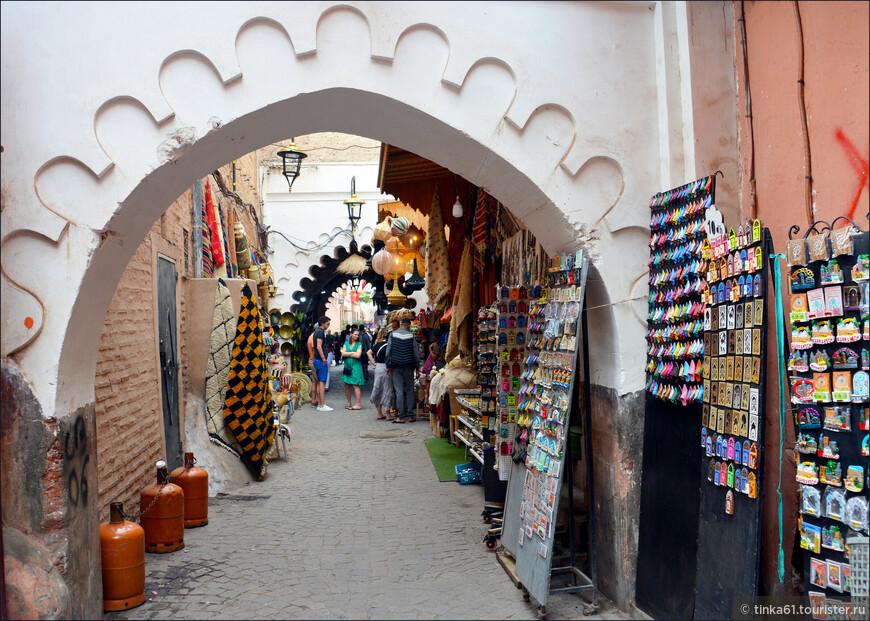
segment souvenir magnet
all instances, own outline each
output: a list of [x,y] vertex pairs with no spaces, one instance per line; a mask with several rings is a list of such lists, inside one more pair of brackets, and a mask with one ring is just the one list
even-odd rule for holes
[[764,304],[763,299],[755,299],[754,302],[754,315],[753,322],[755,326],[762,326],[764,317],[763,316]]
[[846,226],[838,229],[831,230],[831,244],[833,256],[848,255],[853,254],[853,245],[852,234],[854,230],[850,224]]
[[735,329],[736,325],[735,306],[733,305],[727,305],[727,329],[731,330]]
[[831,386],[830,373],[813,373],[813,400],[820,402],[829,402],[831,399]]
[[804,267],[793,272],[790,278],[791,282],[791,291],[793,292],[806,291],[815,287],[815,276],[812,270]]
[[833,317],[842,316],[843,310],[842,287],[838,286],[824,288],[825,305],[826,309],[825,312],[826,316]]
[[[740,406],[740,409],[747,413],[750,408],[751,389],[747,386],[744,385],[744,388],[742,392],[742,398]],[[741,435],[746,435],[745,421],[741,420]]]
[[791,323],[804,322],[809,321],[809,311],[807,294],[803,293],[799,293],[795,294],[791,294],[791,306],[790,319]]
[[870,400],[870,374],[866,371],[861,370],[855,373],[852,379],[852,391],[851,400],[856,403],[866,402],[866,401]]
[[748,496],[753,499],[757,498],[757,480],[756,475],[753,471],[748,474]]
[[761,352],[761,328],[754,328],[752,331],[752,349],[751,353],[756,356],[760,356]]
[[762,282],[760,274],[756,274],[753,279],[752,286],[752,296],[758,298],[762,296]]
[[859,496],[849,499],[846,505],[846,522],[853,530],[868,532],[868,499],[864,496]]
[[826,560],[827,574],[827,588],[835,590],[841,593],[843,592],[842,577],[842,568],[840,563],[829,559]]
[[[749,419],[749,423],[748,438],[755,443],[758,439],[758,421],[759,419],[757,415],[750,415]],[[750,467],[755,468],[750,462]],[[755,444],[751,445],[754,449]]]
[[751,301],[745,303],[743,307],[744,309],[744,328],[750,328],[754,326],[753,317],[753,304]]
[[820,549],[820,542],[821,538],[820,533],[820,527],[815,525],[810,524],[803,520],[801,520],[800,542],[801,548],[808,550],[812,552],[819,553]]
[[801,239],[789,240],[787,244],[788,266],[802,266],[806,265],[806,248],[804,239],[800,238]]
[[736,357],[734,365],[734,382],[743,382],[743,370],[744,366],[742,357]]
[[734,500],[733,493],[730,489],[726,494],[725,505],[725,512],[729,515],[733,515],[734,511]]
[[844,485],[847,490],[858,493],[862,492],[864,483],[864,470],[862,466],[852,465],[848,465],[847,472],[844,481]]
[[830,257],[827,241],[827,235],[824,231],[822,234],[808,237],[807,240],[810,261],[827,261]]
[[752,378],[752,358],[746,355],[743,359],[743,371],[742,375],[743,379],[742,381],[746,382],[759,383],[759,382]]

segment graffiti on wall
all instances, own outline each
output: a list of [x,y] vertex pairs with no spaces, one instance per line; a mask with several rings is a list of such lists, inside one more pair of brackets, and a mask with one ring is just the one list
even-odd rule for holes
[[835,138],[844,150],[846,157],[856,176],[856,184],[850,204],[848,214],[850,218],[855,219],[857,209],[859,201],[864,189],[868,187],[868,175],[870,175],[870,156],[862,158],[858,150],[852,141],[847,137],[841,128],[837,128],[835,132]]
[[66,462],[68,501],[72,507],[84,506],[88,505],[89,489],[87,474],[90,457],[88,446],[89,442],[86,424],[84,415],[80,414],[75,416],[73,424],[63,432],[63,438],[62,443],[64,458]]

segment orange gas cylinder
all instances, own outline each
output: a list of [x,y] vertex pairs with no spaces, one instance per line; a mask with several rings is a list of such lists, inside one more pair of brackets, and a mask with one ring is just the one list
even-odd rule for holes
[[146,487],[141,493],[140,511],[141,511],[140,523],[145,532],[145,551],[155,553],[168,553],[184,548],[184,493],[181,488],[169,481],[169,474],[165,462],[157,461],[157,484]]
[[136,607],[145,601],[145,536],[143,529],[136,523],[125,520],[122,511],[122,503],[118,502],[110,504],[110,522],[101,524],[100,529],[104,611],[117,611]]
[[205,469],[195,466],[194,454],[189,452],[184,454],[184,467],[178,468],[171,473],[171,477],[174,483],[181,487],[184,493],[184,528],[203,526],[208,524],[208,474]]

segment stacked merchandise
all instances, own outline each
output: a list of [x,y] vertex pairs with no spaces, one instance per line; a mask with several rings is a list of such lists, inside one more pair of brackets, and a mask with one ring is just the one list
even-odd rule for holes
[[583,286],[573,285],[579,278],[583,257],[580,253],[555,257],[551,268],[549,289],[534,288],[529,312],[529,349],[524,359],[525,369],[520,378],[521,384],[518,391],[517,425],[520,429],[514,443],[514,460],[525,462],[526,468],[520,512],[522,522],[519,545],[536,535],[539,553],[545,557],[552,548],[560,481],[574,378]]
[[647,390],[661,400],[684,405],[702,402],[701,368],[704,352],[702,336],[705,307],[701,296],[705,286],[706,264],[702,254],[705,235],[705,216],[714,199],[716,175],[703,178],[676,189],[655,195],[651,202],[651,221],[649,294]]
[[514,437],[518,412],[518,403],[523,371],[521,363],[526,357],[526,348],[529,338],[529,309],[528,292],[525,286],[515,287],[502,286],[498,290],[498,323],[499,327],[498,342],[499,367],[498,372],[498,445],[499,479],[505,481],[509,479],[511,452],[510,439]]
[[[764,296],[767,279],[762,247],[762,229],[759,220],[740,226],[737,232],[712,236],[704,250],[708,265],[702,299],[706,307],[704,314],[704,349],[706,356],[700,371],[703,377],[702,433],[701,440],[707,461],[706,476],[709,483],[725,490],[715,503],[721,511],[733,516],[736,505],[734,493],[742,494],[753,501],[759,497],[761,458],[761,408],[763,404],[763,386]],[[689,365],[690,374],[699,370]]]
[[791,294],[789,316],[792,328],[791,352],[788,362],[796,435],[795,458],[798,463],[796,476],[800,490],[800,545],[806,551],[804,564],[807,591],[812,603],[821,605],[835,598],[864,595],[851,579],[858,576],[858,550],[866,557],[868,526],[867,470],[870,390],[870,275],[869,236],[851,225],[788,242]]
[[497,383],[497,327],[498,323],[497,312],[494,306],[480,308],[478,313],[477,336],[477,361],[478,383],[480,387],[480,411],[488,414],[496,412],[496,401],[498,396]]

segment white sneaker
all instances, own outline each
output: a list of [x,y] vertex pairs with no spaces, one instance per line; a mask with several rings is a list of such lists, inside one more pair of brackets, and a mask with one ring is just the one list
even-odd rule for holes
[[333,411],[335,410],[331,407],[327,405],[321,405],[323,406],[318,406],[317,409],[319,411]]

